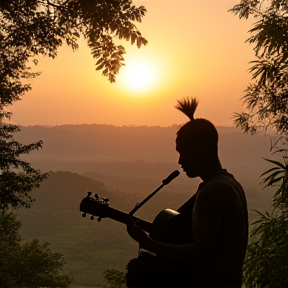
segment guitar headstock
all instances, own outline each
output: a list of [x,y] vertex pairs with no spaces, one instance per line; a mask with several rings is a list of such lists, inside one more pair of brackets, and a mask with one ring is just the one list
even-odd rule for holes
[[80,206],[80,211],[83,212],[82,216],[86,218],[86,213],[91,214],[90,219],[93,220],[94,216],[98,216],[98,221],[102,220],[100,219],[106,217],[108,213],[109,199],[107,198],[101,198],[97,195],[99,194],[94,194],[94,196],[92,196],[92,192],[88,191],[86,197],[81,201]]

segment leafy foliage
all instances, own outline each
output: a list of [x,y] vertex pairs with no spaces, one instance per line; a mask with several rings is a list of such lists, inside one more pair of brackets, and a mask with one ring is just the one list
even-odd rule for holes
[[71,277],[62,273],[62,269],[65,263],[63,256],[59,253],[52,253],[49,247],[50,243],[40,243],[39,240],[34,239],[32,242],[24,244],[20,249],[20,257],[18,258],[18,262],[16,266],[18,269],[14,270],[14,277],[16,278],[17,284],[26,287],[33,287],[37,288],[40,287],[63,288],[68,286],[71,281]]
[[143,6],[135,7],[130,0],[60,0],[2,0],[0,5],[0,108],[14,101],[19,100],[22,95],[31,88],[29,84],[20,80],[37,77],[40,72],[32,72],[31,67],[32,63],[37,64],[40,56],[47,56],[55,58],[59,47],[65,42],[75,50],[78,46],[78,41],[81,37],[87,40],[89,47],[94,58],[98,59],[96,63],[96,70],[102,70],[102,74],[108,78],[110,82],[115,82],[116,75],[124,64],[123,55],[126,51],[122,45],[116,45],[114,39],[125,39],[132,44],[136,43],[138,47],[148,44],[133,22],[140,22],[146,11]]
[[48,177],[49,173],[43,173],[39,170],[33,168],[31,164],[21,158],[22,154],[27,154],[36,149],[36,150],[42,148],[42,141],[26,145],[22,144],[15,140],[13,134],[20,131],[20,126],[9,124],[3,124],[0,128],[0,209],[6,209],[10,207],[16,208],[23,206],[28,208],[33,200],[28,193],[35,187],[39,187],[39,183],[44,179]]
[[253,287],[270,288],[284,288],[288,286],[288,244],[287,240],[288,234],[288,211],[286,210],[274,212],[270,216],[269,212],[263,213],[258,212],[259,216],[259,219],[253,223],[255,227],[252,234],[248,248],[244,268],[244,280],[247,288]]
[[[256,21],[250,31],[251,35],[246,41],[254,46],[255,55],[257,59],[251,62],[250,72],[253,79],[246,89],[243,99],[248,111],[235,114],[235,124],[245,132],[255,133],[259,129],[266,130],[270,127],[278,133],[287,141],[288,123],[288,80],[288,72],[287,68],[288,62],[288,2],[284,0],[242,0],[230,10],[241,18],[248,18],[253,16]],[[264,187],[277,187],[273,200],[273,210],[271,214],[267,212],[263,213],[257,211],[259,218],[254,222],[254,226],[249,243],[244,268],[244,278],[246,287],[277,288],[288,287],[288,246],[287,242],[288,230],[288,181],[286,156],[288,150],[280,149],[275,152],[283,153],[282,162],[266,159],[275,166],[262,174]]]
[[14,284],[23,286],[36,287],[66,287],[70,281],[70,277],[60,274],[64,261],[62,255],[51,252],[47,243],[42,244],[36,240],[21,246],[18,232],[19,224],[12,215],[6,212],[8,208],[29,207],[33,200],[28,193],[44,179],[48,177],[48,173],[42,173],[38,170],[33,168],[27,161],[23,160],[23,155],[27,154],[42,147],[42,141],[24,145],[14,139],[13,134],[21,130],[19,126],[3,123],[6,118],[10,119],[11,114],[5,110],[8,106],[21,99],[24,94],[32,88],[28,80],[41,74],[32,70],[32,64],[37,65],[41,56],[56,57],[58,49],[65,41],[73,50],[78,49],[78,40],[82,37],[86,40],[93,56],[96,60],[96,70],[102,70],[102,74],[108,78],[110,82],[115,82],[116,76],[124,62],[125,48],[121,45],[116,45],[115,39],[124,39],[140,48],[148,42],[133,23],[138,22],[145,16],[146,10],[143,6],[137,7],[129,0],[0,0],[0,7],[0,168],[0,208],[1,218],[0,229],[2,233],[0,237],[1,245],[0,256],[0,287],[8,287]]
[[256,211],[259,217],[252,225],[254,225],[246,257],[244,268],[244,279],[247,287],[280,288],[288,287],[288,244],[287,240],[288,234],[288,179],[286,158],[283,153],[288,152],[284,149],[279,149],[274,153],[282,153],[282,158],[282,162],[269,159],[264,159],[275,166],[262,174],[264,187],[274,186],[278,187],[273,199],[273,204],[274,208],[271,214],[267,212],[263,213]]
[[[278,161],[269,159],[264,159],[267,161],[274,164],[274,167],[261,174],[260,178],[261,177],[263,177],[263,182],[267,185],[264,187],[274,186],[278,185],[278,188],[276,192],[273,201],[274,199],[274,205],[276,208],[283,209],[288,209],[288,165],[286,160],[287,158],[288,157],[282,154],[282,157],[283,163],[282,163]],[[274,152],[277,153],[284,153],[288,151],[281,149]]]
[[1,246],[0,253],[0,288],[9,287],[13,284],[14,280],[11,274],[15,263],[17,263],[17,259],[19,250],[19,243],[21,239],[19,229],[21,225],[19,221],[16,221],[15,216],[11,213],[6,213],[3,209],[0,213],[0,248]]
[[241,18],[248,18],[253,16],[256,20],[253,25],[253,28],[249,31],[251,35],[246,41],[254,45],[256,60],[249,62],[253,65],[250,69],[252,76],[252,80],[246,89],[243,99],[247,107],[247,112],[235,114],[235,124],[240,127],[245,132],[255,133],[259,129],[268,129],[268,127],[274,128],[280,134],[288,132],[288,118],[287,114],[288,100],[288,73],[286,68],[288,64],[288,16],[287,18],[288,6],[287,1],[281,0],[241,0],[239,4],[235,6],[230,10]]
[[110,287],[115,288],[124,288],[126,287],[125,282],[125,273],[119,270],[115,269],[109,269],[109,270],[104,271],[105,279],[109,284]]
[[48,243],[41,243],[37,240],[21,245],[21,239],[19,229],[21,225],[12,212],[9,213],[3,210],[0,213],[0,266],[0,287],[5,288],[17,286],[26,287],[38,287],[63,288],[68,286],[71,281],[71,277],[62,273],[62,269],[64,265],[64,260],[62,255],[58,253],[52,253]]

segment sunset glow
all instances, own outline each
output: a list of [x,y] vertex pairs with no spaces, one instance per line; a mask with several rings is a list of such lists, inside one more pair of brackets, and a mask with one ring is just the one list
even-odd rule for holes
[[142,95],[144,93],[150,92],[154,90],[159,86],[160,76],[160,72],[158,66],[157,68],[157,63],[153,62],[153,59],[149,58],[148,56],[144,59],[136,55],[132,58],[127,60],[126,66],[122,68],[119,77],[119,82],[122,87],[129,92],[135,93],[133,95]]
[[141,89],[141,90],[149,87],[153,81],[153,71],[146,66],[144,65],[134,65],[134,66],[130,68],[126,74],[126,80],[128,85],[132,88],[137,89],[135,90]]
[[[13,113],[12,121],[24,125],[40,124],[45,125],[92,123],[101,123],[117,125],[158,125],[163,126],[186,122],[186,117],[174,109],[177,99],[189,96],[197,97],[200,102],[196,117],[207,118],[216,125],[229,125],[233,123],[232,116],[234,112],[241,112],[242,108],[241,98],[250,78],[248,73],[249,61],[254,59],[253,48],[244,42],[248,36],[247,31],[252,28],[250,21],[241,21],[231,13],[227,12],[238,0],[204,1],[186,0],[177,5],[172,1],[137,0],[137,5],[147,6],[147,15],[140,24],[136,23],[144,37],[148,40],[148,45],[138,48],[124,40],[120,44],[125,47],[125,66],[121,67],[115,83],[111,84],[106,77],[102,76],[102,71],[95,71],[97,59],[93,57],[85,39],[79,45],[79,50],[73,52],[71,48],[63,45],[55,59],[44,57],[34,69],[42,75],[31,80],[32,90],[25,94],[11,109]],[[165,5],[165,13],[162,12]]]

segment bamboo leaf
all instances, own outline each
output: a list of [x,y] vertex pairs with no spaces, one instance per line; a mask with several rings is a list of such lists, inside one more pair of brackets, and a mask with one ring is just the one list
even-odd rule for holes
[[279,170],[281,168],[277,167],[274,167],[270,169],[260,175],[259,177],[261,177],[275,170]]
[[271,186],[276,183],[283,179],[285,177],[283,176],[276,178],[270,181],[267,185],[267,186]]
[[272,153],[272,155],[280,152],[280,153],[285,152],[287,152],[288,150],[288,149],[279,149],[275,151]]
[[285,167],[281,162],[269,159],[265,158],[263,158],[263,159],[276,165],[284,169],[284,171],[286,167]]
[[273,173],[272,174],[265,178],[264,177],[263,183],[268,182],[266,181],[270,181],[274,179],[275,179],[276,176],[284,172],[282,171],[277,171]]

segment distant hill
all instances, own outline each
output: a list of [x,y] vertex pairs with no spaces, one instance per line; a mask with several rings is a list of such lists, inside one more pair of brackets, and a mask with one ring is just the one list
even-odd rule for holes
[[[135,164],[131,170],[126,164],[126,167],[118,163],[129,163],[137,161],[144,161],[150,163],[173,163],[177,169],[178,154],[175,150],[175,135],[178,128],[176,124],[168,127],[126,126],[121,127],[109,125],[94,125],[71,125],[49,126],[34,126],[22,127],[21,131],[16,138],[24,143],[28,143],[40,140],[44,141],[43,149],[34,152],[27,156],[29,160],[46,169],[57,170],[70,170],[78,172],[93,170],[101,173],[105,170],[114,171],[118,170],[117,174],[121,173],[127,176],[134,171]],[[223,166],[227,168],[240,177],[258,177],[268,165],[261,157],[269,157],[270,141],[268,137],[257,135],[252,136],[243,134],[234,128],[228,127],[217,127],[219,134],[219,153]],[[112,161],[114,165],[109,165]],[[109,163],[106,165],[101,165],[104,163]],[[135,172],[132,176],[136,177]]]
[[178,128],[174,126],[168,127],[129,126],[117,127],[119,126],[91,124],[93,125],[71,125],[49,126],[34,126],[22,127],[20,132],[17,138],[24,142],[36,141],[41,139],[45,143],[42,150],[33,156],[36,158],[56,158],[64,160],[71,159],[98,161],[110,161],[118,160],[130,161],[142,159],[149,161],[174,161],[176,154],[174,147],[175,133]]
[[[137,246],[127,235],[125,226],[108,219],[103,219],[99,224],[97,220],[91,221],[88,216],[84,218],[79,210],[79,206],[82,199],[86,196],[87,190],[91,190],[112,199],[123,209],[123,206],[129,206],[129,201],[124,194],[115,193],[107,190],[102,183],[74,173],[68,172],[56,172],[43,182],[39,189],[35,189],[32,193],[36,200],[30,209],[18,209],[18,218],[22,223],[21,233],[25,241],[35,238],[52,243],[51,249],[55,252],[59,252],[64,254],[66,262],[65,270],[74,277],[73,283],[80,283],[94,285],[104,282],[103,272],[107,269],[114,268],[124,270],[128,260],[137,255]],[[134,207],[134,204],[130,203],[130,207]]]

